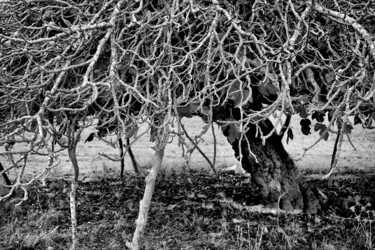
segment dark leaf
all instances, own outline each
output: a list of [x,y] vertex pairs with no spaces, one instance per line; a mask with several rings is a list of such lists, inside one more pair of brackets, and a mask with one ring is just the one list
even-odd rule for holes
[[319,131],[319,135],[325,140],[327,141],[327,140],[329,136],[328,130],[326,133],[327,126],[326,128],[326,125],[325,125],[321,123],[316,123],[314,127],[315,132],[316,131]]
[[292,129],[288,129],[287,134],[287,141],[286,139],[287,145],[289,143],[289,139],[292,140],[294,139],[294,137]]
[[311,125],[311,121],[308,119],[301,119],[300,124],[302,126],[307,126]]
[[125,134],[127,138],[131,138],[132,137],[138,132],[139,128],[138,126],[130,126],[125,128],[127,129],[125,130],[126,132]]
[[316,123],[314,127],[314,130],[317,131],[319,130],[324,132],[326,129],[327,128],[326,125],[325,125],[321,123]]
[[183,106],[181,107],[177,107],[177,109],[178,113],[181,118],[184,117],[190,118],[193,117],[192,113],[190,109],[190,106]]
[[129,73],[131,75],[136,76],[137,74],[137,70],[131,67],[130,67],[128,68],[127,69],[127,73]]
[[322,137],[326,142],[328,139],[329,135],[328,131],[326,132],[325,133],[322,129],[319,133],[321,137],[322,135]]
[[308,119],[303,119],[301,121],[300,120],[301,130],[304,135],[308,135],[312,132],[310,132],[311,128],[310,129],[311,121]]
[[233,144],[235,141],[235,140],[240,138],[240,133],[236,125],[232,124],[229,124],[227,129],[227,134],[228,132],[227,138],[229,142],[229,143]]
[[260,83],[262,84],[258,85],[258,89],[261,94],[265,96],[270,96],[268,95],[275,96],[277,95],[277,91],[276,87],[272,84],[270,83],[266,83],[266,82],[264,83]]
[[302,107],[298,107],[296,110],[298,114],[299,112],[300,117],[304,119],[308,117],[308,115],[306,111],[306,108],[304,106],[300,106]]
[[312,114],[312,119],[314,119],[319,122],[323,122],[324,120],[325,113],[324,112],[316,111]]
[[334,110],[330,110],[332,111],[329,111],[328,116],[328,121],[330,122],[332,119],[335,111]]
[[95,135],[95,133],[91,133],[87,138],[84,143],[89,142],[90,142],[94,139]]
[[312,133],[309,131],[312,129],[308,126],[303,126],[302,125],[301,130],[304,135],[308,135]]
[[199,110],[200,103],[198,102],[193,102],[195,103],[190,103],[189,108],[191,113],[195,113],[199,111],[198,108]]
[[302,119],[300,122],[301,126],[301,130],[304,135],[308,135],[312,133],[310,131],[311,129],[310,127],[311,123],[310,119]]
[[353,129],[353,127],[349,124],[345,124],[345,128],[344,129],[345,133],[350,134],[351,134],[351,133]]
[[354,125],[359,124],[363,123],[362,122],[359,116],[357,115],[355,115],[354,120]]

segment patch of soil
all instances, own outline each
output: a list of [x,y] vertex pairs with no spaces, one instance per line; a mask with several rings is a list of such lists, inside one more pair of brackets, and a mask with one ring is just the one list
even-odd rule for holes
[[[371,249],[375,244],[374,228],[375,206],[375,176],[364,176],[360,178],[334,179],[331,184],[326,180],[309,180],[309,184],[322,201],[322,208],[317,215],[307,216],[300,214],[276,213],[259,213],[251,212],[246,208],[259,204],[260,199],[258,188],[246,177],[225,172],[216,177],[200,171],[193,171],[189,173],[163,173],[158,177],[147,228],[144,238],[143,249],[345,249]],[[77,192],[78,208],[78,229],[80,245],[78,249],[124,249],[127,241],[131,241],[139,206],[139,202],[142,197],[144,188],[144,177],[128,175],[121,179],[104,179],[95,182],[81,183]],[[0,249],[68,249],[70,241],[70,221],[69,200],[70,182],[65,180],[55,180],[47,183],[45,187],[35,185],[29,189],[29,200],[8,215],[6,219],[0,222],[1,230]]]

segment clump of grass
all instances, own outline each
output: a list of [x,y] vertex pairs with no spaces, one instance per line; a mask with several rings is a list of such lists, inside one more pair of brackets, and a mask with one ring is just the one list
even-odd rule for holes
[[22,219],[17,219],[10,221],[1,229],[0,234],[3,235],[1,245],[9,246],[9,249],[21,248],[38,249],[46,249],[49,247],[54,247],[61,244],[66,244],[66,241],[71,239],[69,233],[61,233],[60,230],[59,222],[63,216],[62,212],[54,210],[49,210],[41,214],[37,211],[32,212]]
[[121,216],[117,221],[115,225],[114,224],[114,228],[115,232],[120,232],[120,233],[124,231],[126,228],[128,223],[124,217],[125,216]]
[[63,213],[54,209],[51,209],[42,214],[40,217],[35,220],[35,226],[40,227],[38,228],[43,228],[47,229],[55,227],[59,225],[59,221],[64,217]]

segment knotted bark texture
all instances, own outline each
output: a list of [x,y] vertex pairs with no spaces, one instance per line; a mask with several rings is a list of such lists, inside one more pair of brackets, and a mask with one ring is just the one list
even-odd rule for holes
[[[299,209],[303,209],[306,214],[316,213],[320,206],[318,200],[308,186],[303,180],[294,162],[290,157],[283,145],[280,136],[274,133],[263,143],[261,138],[257,135],[255,125],[251,125],[247,133],[243,135],[241,142],[237,139],[231,142],[232,147],[235,153],[236,158],[240,160],[245,171],[250,173],[254,182],[261,187],[262,204],[270,208],[280,208],[286,210]],[[273,129],[273,123],[269,120],[260,123],[260,127],[264,135]],[[225,136],[229,137],[229,130],[224,127],[223,132]]]

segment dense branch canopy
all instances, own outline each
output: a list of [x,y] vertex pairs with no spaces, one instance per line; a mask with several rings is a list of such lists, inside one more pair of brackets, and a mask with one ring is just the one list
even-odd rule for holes
[[[347,118],[354,115],[366,126],[371,126],[374,111],[375,77],[375,18],[373,1],[351,0],[321,1],[301,1],[297,0],[275,1],[256,0],[250,1],[151,0],[130,1],[120,0],[95,1],[77,0],[40,1],[36,0],[4,1],[0,2],[0,71],[0,143],[19,141],[33,142],[34,147],[45,145],[47,136],[61,137],[67,122],[75,121],[77,126],[94,118],[100,118],[99,128],[109,128],[130,136],[136,125],[146,120],[154,126],[164,126],[178,113],[183,116],[190,116],[197,113],[220,123],[233,122],[243,126],[247,122],[256,123],[269,117],[277,111],[282,114],[329,112],[332,121],[339,119],[349,122]],[[229,102],[238,108],[238,114],[228,114],[222,110]],[[158,116],[164,116],[164,124],[159,124]],[[33,137],[23,136],[26,131],[34,133]]]

